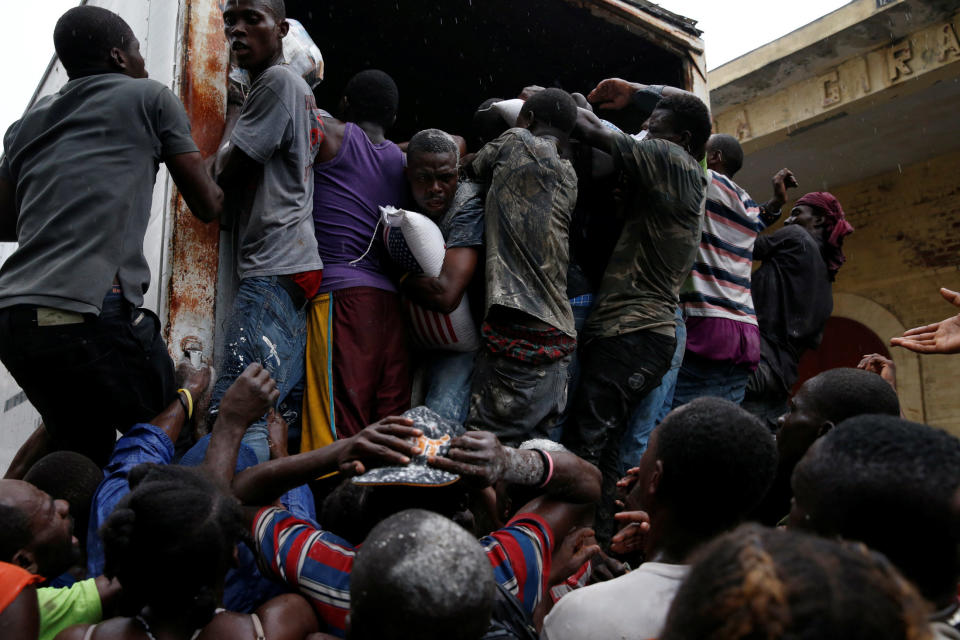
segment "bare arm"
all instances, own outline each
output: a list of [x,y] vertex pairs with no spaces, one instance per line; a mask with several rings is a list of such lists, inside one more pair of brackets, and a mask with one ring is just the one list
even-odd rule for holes
[[450,313],[458,307],[474,274],[478,259],[477,249],[470,247],[457,247],[446,250],[441,271],[437,278],[421,275],[413,275],[404,280],[402,287],[405,294],[426,308],[443,313]]
[[164,162],[190,210],[196,217],[205,222],[210,222],[220,217],[223,209],[224,195],[220,187],[214,182],[207,169],[207,164],[199,152],[192,152],[173,155],[164,158]]
[[592,111],[582,108],[578,108],[578,116],[573,135],[584,143],[608,154],[613,154],[616,148],[616,133],[611,129],[603,125],[601,121]]
[[15,197],[15,186],[8,178],[0,177],[0,242],[17,242],[16,226],[18,215]]
[[265,637],[275,640],[300,640],[309,634],[318,631],[318,621],[311,605],[301,596],[297,594],[284,594],[271,599],[259,607],[256,612],[262,623]]
[[0,613],[0,637],[9,640],[34,640],[38,637],[39,629],[39,612],[36,588],[32,586],[27,586],[20,593],[15,600]]
[[762,205],[762,213],[766,213],[770,219],[764,221],[768,226],[779,217],[781,210],[787,199],[787,188],[798,188],[798,182],[792,171],[784,167],[772,177],[773,197]]
[[404,465],[410,462],[409,456],[419,454],[420,450],[410,441],[422,435],[422,431],[412,427],[412,420],[399,417],[387,417],[349,438],[341,439],[321,449],[267,461],[244,470],[233,480],[232,488],[235,495],[246,505],[270,505],[287,491],[333,471],[339,471],[353,475],[363,473],[371,462],[382,464]]
[[[637,92],[653,88],[651,86],[628,81],[618,78],[611,78],[601,81],[587,96],[588,101],[603,109],[619,110],[628,106]],[[657,86],[656,90],[664,97],[669,97],[683,95],[694,95],[689,92],[678,88],[667,86]]]
[[258,363],[251,363],[227,391],[222,399],[203,467],[206,472],[225,486],[230,486],[235,472],[236,461],[241,440],[247,428],[274,405],[279,394],[276,384],[267,371]]
[[227,109],[224,133],[214,163],[213,170],[216,181],[223,189],[231,190],[243,187],[255,178],[260,168],[259,164],[236,146],[231,140],[231,136],[241,113],[241,106],[234,102],[230,102]]
[[117,614],[117,610],[119,603],[119,598],[121,591],[121,585],[115,578],[111,579],[104,576],[99,576],[95,578],[97,590],[101,603],[101,608],[104,613],[103,618],[106,619]]

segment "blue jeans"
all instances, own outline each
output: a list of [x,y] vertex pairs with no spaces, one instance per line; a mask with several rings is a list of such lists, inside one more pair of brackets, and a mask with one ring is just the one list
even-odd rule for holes
[[650,392],[633,411],[621,443],[620,465],[623,472],[637,465],[645,450],[652,431],[666,416],[671,410],[679,371],[684,360],[686,337],[686,329],[681,310],[678,306],[675,317],[676,325],[676,345],[669,370],[662,378],[659,386]]
[[[275,381],[280,394],[277,403],[277,407],[303,377],[305,372],[306,320],[305,307],[297,308],[294,302],[275,276],[245,278],[240,282],[231,318],[227,328],[224,353],[219,365],[219,373],[213,390],[210,413],[217,414],[223,395],[249,364],[257,361],[268,371]],[[265,417],[261,418],[249,427],[242,442],[253,450],[259,463],[269,459],[268,434]]]
[[[568,401],[565,409],[550,432],[551,439],[559,442],[562,436],[563,428],[569,417],[572,406],[572,401],[579,386],[580,378],[579,345],[578,350],[573,353],[568,371]],[[585,294],[570,300],[576,330],[579,335],[593,307],[594,298],[593,294]]]
[[729,361],[717,361],[704,358],[689,352],[684,358],[677,380],[672,406],[677,407],[687,403],[699,397],[716,397],[726,399],[737,404],[742,404],[751,369],[746,364],[735,364]]
[[467,417],[470,400],[470,392],[476,355],[476,351],[462,352],[434,350],[423,353],[423,363],[426,380],[426,396],[423,404],[443,417],[462,425]]

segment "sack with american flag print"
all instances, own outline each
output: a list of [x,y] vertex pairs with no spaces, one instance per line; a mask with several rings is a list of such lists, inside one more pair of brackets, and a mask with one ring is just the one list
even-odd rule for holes
[[[425,215],[391,207],[381,207],[381,214],[384,225],[383,241],[391,260],[399,267],[410,273],[438,277],[442,268],[446,247],[440,228]],[[465,294],[459,306],[451,313],[445,314],[427,309],[405,297],[403,303],[408,328],[413,341],[419,347],[425,349],[437,349],[464,352],[476,350],[479,346],[479,337],[471,313],[467,297]]]

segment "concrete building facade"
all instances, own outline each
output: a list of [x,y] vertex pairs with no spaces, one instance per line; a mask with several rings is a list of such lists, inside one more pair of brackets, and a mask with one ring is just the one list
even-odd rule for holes
[[708,77],[715,131],[732,134],[742,142],[746,156],[745,166],[735,179],[759,201],[769,197],[771,175],[784,166],[793,169],[800,183],[799,194],[826,189],[838,197],[856,231],[843,246],[848,259],[834,285],[835,308],[820,350],[801,363],[802,376],[833,366],[855,366],[861,351],[885,349],[896,363],[899,393],[906,417],[960,433],[960,397],[953,386],[960,375],[960,356],[921,356],[887,346],[889,339],[908,328],[938,321],[958,311],[940,298],[938,287],[960,288],[960,2],[929,0],[857,0],[780,39],[713,70]]

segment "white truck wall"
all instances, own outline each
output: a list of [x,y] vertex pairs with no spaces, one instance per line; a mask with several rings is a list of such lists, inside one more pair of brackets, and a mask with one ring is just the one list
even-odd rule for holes
[[[182,46],[182,19],[184,0],[93,0],[84,4],[104,7],[119,14],[131,27],[140,42],[141,51],[150,77],[170,87],[176,93],[180,72],[178,68]],[[165,168],[161,164],[154,189],[150,216],[143,249],[151,271],[151,283],[143,304],[164,318],[166,314],[161,312],[167,305],[166,283],[170,280],[167,266],[170,229],[169,223],[172,182]],[[0,365],[0,473],[5,472],[17,450],[39,423],[39,415],[25,399],[20,388],[6,370]],[[57,91],[68,79],[59,61],[55,60],[40,82],[34,100]],[[0,242],[0,263],[14,251],[16,245]]]

